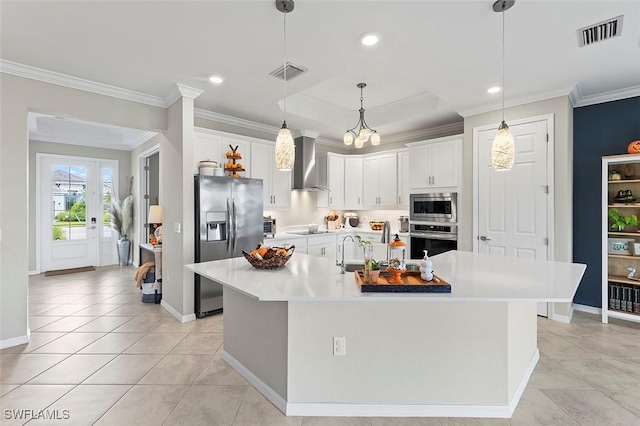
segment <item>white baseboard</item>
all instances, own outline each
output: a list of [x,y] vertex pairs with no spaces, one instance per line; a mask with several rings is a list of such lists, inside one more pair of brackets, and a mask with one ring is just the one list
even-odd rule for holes
[[600,308],[589,306],[587,305],[577,304],[573,303],[573,309],[577,311],[579,311],[593,314],[600,315],[602,314],[602,309]]
[[389,404],[380,405],[374,404],[343,404],[321,403],[289,403],[239,362],[230,354],[223,350],[222,359],[241,375],[257,390],[287,416],[360,417],[460,417],[487,418],[511,418],[516,408],[540,357],[537,348],[509,404],[504,406],[445,405],[439,405],[413,404],[409,405]]
[[30,339],[30,329],[27,329],[27,333],[24,335],[8,339],[1,340],[0,343],[0,349],[3,349],[11,347],[28,343]]
[[574,310],[574,305],[572,302],[569,313],[568,315],[560,315],[555,313],[554,310],[554,304],[552,304],[551,303],[552,307],[551,315],[548,316],[548,318],[554,321],[556,321],[569,324],[570,323],[573,316]]
[[40,274],[40,272],[36,270],[31,270],[33,271],[28,271],[28,275],[30,276],[32,275],[36,275]]
[[226,362],[243,377],[257,390],[286,415],[295,415],[288,413],[287,404],[286,400],[261,380],[231,355],[227,352],[223,350],[222,355],[222,359]]
[[184,315],[180,314],[177,310],[170,305],[163,299],[162,299],[160,305],[167,311],[180,322],[184,323],[196,320],[195,313],[193,313],[188,315]]

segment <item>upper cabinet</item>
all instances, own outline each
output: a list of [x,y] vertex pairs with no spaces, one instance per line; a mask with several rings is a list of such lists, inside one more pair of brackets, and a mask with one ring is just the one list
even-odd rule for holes
[[241,157],[237,162],[242,164],[242,166],[245,170],[244,176],[248,177],[252,177],[250,168],[251,162],[251,143],[249,139],[243,139],[222,136],[222,149],[220,161],[226,161],[226,153],[237,147],[237,152],[240,153]]
[[397,153],[398,175],[398,201],[397,203],[399,207],[405,209],[409,209],[409,196],[410,192],[409,187],[410,170],[409,167],[409,155],[408,151],[403,151]]
[[363,200],[364,208],[397,208],[397,201],[398,187],[397,152],[383,152],[378,154],[367,155],[363,157]]
[[275,143],[264,141],[256,142],[255,140],[251,145],[251,178],[263,179],[263,209],[268,210],[286,208],[290,207],[291,203],[291,171],[279,171],[275,165]]
[[328,153],[317,156],[317,169],[319,185],[328,189],[328,191],[318,192],[317,199],[317,207],[325,207],[338,209],[344,207],[345,173],[345,159],[343,155],[332,153]]
[[409,148],[408,152],[409,158],[409,181],[410,191],[425,189],[455,187],[459,185],[460,163],[460,154],[463,136],[461,135],[454,136],[407,144]]
[[344,157],[344,209],[363,209],[363,158],[358,155],[349,155]]
[[211,160],[219,163],[224,161],[222,154],[222,136],[210,133],[204,129],[201,132],[199,128],[195,134],[193,155],[193,173],[198,174],[199,172],[198,165],[200,161]]

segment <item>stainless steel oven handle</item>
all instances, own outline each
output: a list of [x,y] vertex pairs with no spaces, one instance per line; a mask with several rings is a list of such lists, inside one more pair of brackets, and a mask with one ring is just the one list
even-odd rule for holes
[[440,233],[420,232],[410,232],[410,237],[436,239],[438,240],[457,241],[457,234]]

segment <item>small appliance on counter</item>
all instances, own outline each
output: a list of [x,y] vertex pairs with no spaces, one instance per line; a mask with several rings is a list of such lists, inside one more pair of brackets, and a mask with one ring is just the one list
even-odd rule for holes
[[359,219],[357,214],[353,212],[346,212],[345,211],[344,216],[345,221],[344,222],[345,228],[350,229],[357,228],[359,225]]
[[399,232],[405,233],[403,232],[409,232],[409,216],[400,216],[398,220],[399,220]]
[[276,231],[276,220],[275,218],[271,218],[271,216],[267,216],[269,217],[263,217],[263,236],[265,237],[269,236],[271,237],[275,237]]

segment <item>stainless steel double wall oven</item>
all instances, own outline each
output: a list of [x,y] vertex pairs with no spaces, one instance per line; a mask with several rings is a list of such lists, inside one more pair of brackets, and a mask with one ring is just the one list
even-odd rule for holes
[[422,194],[410,194],[410,240],[411,259],[421,259],[424,255],[423,250],[427,250],[430,256],[457,249],[457,193],[424,193]]

